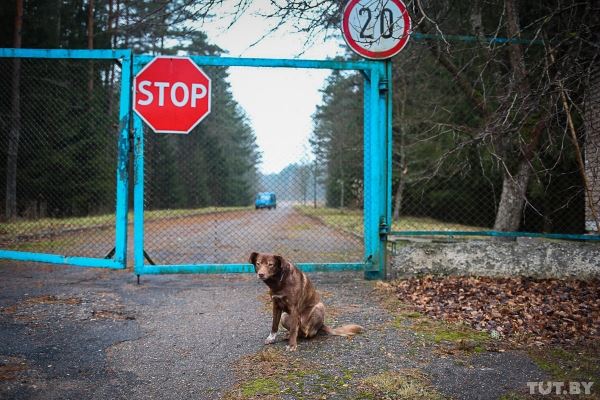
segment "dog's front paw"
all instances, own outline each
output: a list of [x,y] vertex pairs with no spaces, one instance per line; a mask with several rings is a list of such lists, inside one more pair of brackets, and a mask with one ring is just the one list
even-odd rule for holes
[[297,351],[297,345],[287,345],[286,347],[286,351],[292,352]]
[[275,333],[271,333],[264,342],[267,345],[275,343],[276,341],[277,334]]

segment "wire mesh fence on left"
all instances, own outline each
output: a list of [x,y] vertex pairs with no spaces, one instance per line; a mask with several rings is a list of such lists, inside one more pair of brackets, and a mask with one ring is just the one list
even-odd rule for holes
[[79,256],[102,257],[114,247],[115,224],[117,139],[119,134],[119,102],[120,70],[112,61],[49,59],[21,59],[1,58],[0,63],[0,92],[5,93],[0,99],[1,130],[0,163],[1,202],[0,245],[5,249]]

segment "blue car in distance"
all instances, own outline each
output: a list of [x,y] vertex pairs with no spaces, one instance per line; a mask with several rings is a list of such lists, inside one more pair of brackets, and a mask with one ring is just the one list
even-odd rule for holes
[[276,209],[276,197],[275,193],[271,192],[259,192],[256,197],[255,204],[255,209],[259,209],[264,208],[270,209],[272,208]]

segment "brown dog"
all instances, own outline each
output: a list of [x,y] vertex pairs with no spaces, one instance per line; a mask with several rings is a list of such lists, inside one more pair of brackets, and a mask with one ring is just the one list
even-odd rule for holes
[[273,316],[271,332],[265,341],[265,345],[275,343],[280,321],[283,327],[289,331],[289,340],[285,350],[292,351],[297,350],[297,338],[299,334],[306,338],[311,338],[321,331],[329,335],[350,336],[363,332],[362,326],[351,324],[334,329],[324,325],[325,315],[325,308],[311,282],[307,276],[292,264],[279,255],[257,253],[253,251],[249,260],[254,266],[258,277],[269,287],[273,306]]

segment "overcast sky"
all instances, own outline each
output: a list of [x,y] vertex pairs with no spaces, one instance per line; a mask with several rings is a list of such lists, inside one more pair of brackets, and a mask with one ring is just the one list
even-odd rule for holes
[[[235,98],[246,112],[256,135],[258,144],[262,153],[261,173],[280,172],[285,166],[311,156],[308,141],[312,128],[312,115],[321,99],[319,89],[323,87],[325,78],[329,75],[330,70],[300,69],[286,69],[230,67],[230,81]],[[288,58],[323,59],[343,53],[343,40],[318,38],[313,45],[305,47],[306,37],[302,34],[295,33],[292,26],[284,26],[255,45],[250,46],[268,32],[275,22],[258,16],[257,12],[268,10],[269,0],[254,0],[250,9],[230,28],[226,29],[231,20],[227,15],[235,1],[226,0],[221,8],[215,10],[216,16],[221,17],[203,23],[199,28],[207,33],[209,41],[228,51],[229,56],[270,58]]]

